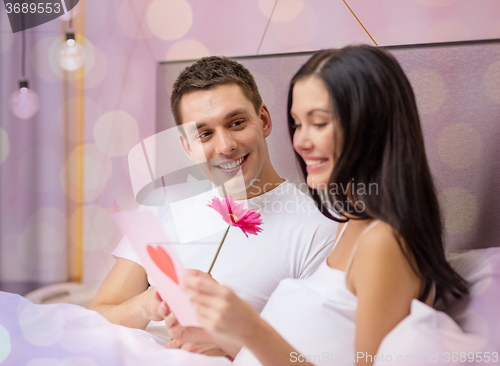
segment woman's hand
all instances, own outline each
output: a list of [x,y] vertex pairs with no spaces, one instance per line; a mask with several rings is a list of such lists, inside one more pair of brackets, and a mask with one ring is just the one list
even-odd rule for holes
[[184,288],[191,296],[191,300],[197,312],[198,318],[206,330],[218,337],[232,342],[237,341],[243,343],[250,337],[251,339],[253,330],[261,319],[259,315],[251,305],[238,297],[232,290],[219,284],[208,275],[204,274],[189,272],[184,279]]
[[[191,296],[191,300],[197,311],[198,318],[206,330],[212,334],[217,339],[221,339],[228,343],[235,343],[246,346],[259,360],[265,366],[271,365],[275,366],[288,365],[292,362],[290,358],[291,352],[298,352],[285,341],[268,323],[264,321],[250,304],[241,299],[229,288],[219,284],[208,275],[201,272],[192,272],[184,277],[184,288]],[[236,353],[228,352],[233,357]]]

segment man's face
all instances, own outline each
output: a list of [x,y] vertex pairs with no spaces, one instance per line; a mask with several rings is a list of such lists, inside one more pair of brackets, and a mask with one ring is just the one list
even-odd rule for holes
[[[181,137],[181,143],[192,161],[202,162],[206,160],[207,164],[200,165],[204,174],[216,184],[226,183],[225,186],[229,192],[240,192],[252,186],[254,191],[256,187],[260,187],[270,180],[272,168],[265,139],[270,134],[272,127],[271,119],[266,106],[262,104],[258,115],[252,103],[244,94],[241,88],[237,84],[231,83],[213,87],[207,90],[196,91],[183,96],[180,105],[180,110],[187,137]],[[245,184],[240,180],[232,179],[241,170]],[[248,191],[249,197],[260,193],[252,194]]]

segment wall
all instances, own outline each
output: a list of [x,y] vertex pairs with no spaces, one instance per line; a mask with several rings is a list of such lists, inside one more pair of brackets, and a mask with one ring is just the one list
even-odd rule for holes
[[[117,0],[111,1],[81,0],[74,20],[79,39],[85,43],[89,59],[82,73],[64,73],[55,62],[55,42],[60,40],[68,25],[67,21],[57,20],[27,31],[27,73],[31,87],[40,94],[41,110],[31,120],[19,120],[8,111],[8,99],[20,76],[20,34],[12,34],[6,19],[5,8],[0,9],[0,280],[54,282],[66,280],[72,273],[67,263],[75,259],[71,249],[79,242],[78,228],[82,227],[84,260],[83,281],[98,284],[114,262],[109,253],[122,236],[110,217],[114,200],[121,209],[137,207],[130,186],[126,155],[131,146],[155,132],[155,82],[157,62],[167,60],[191,59],[210,54],[234,56],[306,51],[357,43],[374,44],[342,0],[214,0]],[[500,38],[500,2],[493,0],[348,0],[348,4],[379,46]],[[432,74],[415,74],[414,82],[429,83],[432,96],[420,102],[431,112],[426,116],[429,120],[443,118],[444,112],[454,114],[445,107],[447,98],[460,97],[460,91],[446,87],[446,75],[459,76],[445,51],[437,61],[424,66],[442,75],[438,79]],[[500,103],[496,86],[500,84],[499,55],[491,55],[491,63],[480,70],[486,94],[477,94],[473,88],[467,98],[479,98],[496,106]],[[83,184],[74,175],[80,154],[85,157]],[[82,117],[84,122],[81,139],[76,129]],[[490,145],[482,140],[479,157]],[[467,130],[451,131],[472,136]],[[83,187],[83,199],[75,193]],[[445,93],[440,80],[445,80]]]

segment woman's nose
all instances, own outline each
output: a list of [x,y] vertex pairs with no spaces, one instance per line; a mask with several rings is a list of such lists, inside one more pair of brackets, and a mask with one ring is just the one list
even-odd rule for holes
[[313,144],[311,140],[308,132],[307,129],[300,129],[295,132],[293,138],[293,145],[294,149],[298,151],[305,150],[309,150],[313,148]]

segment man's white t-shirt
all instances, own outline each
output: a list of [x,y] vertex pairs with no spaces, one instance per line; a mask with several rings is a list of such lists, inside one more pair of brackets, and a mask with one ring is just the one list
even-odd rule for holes
[[[248,208],[253,209],[260,213],[262,221],[262,232],[248,237],[238,227],[231,227],[211,273],[214,279],[232,289],[238,296],[247,301],[260,313],[271,294],[283,278],[305,278],[311,275],[332,250],[337,228],[337,223],[325,217],[318,209],[313,200],[286,180],[277,187],[261,195],[247,200]],[[214,257],[225,230],[208,236],[201,241],[195,241],[187,243],[180,243],[171,210],[166,206],[141,206],[138,210],[146,210],[154,212],[171,243],[176,250],[185,267],[207,272]],[[125,236],[112,253],[116,257],[125,258],[142,265],[129,240]],[[191,227],[196,231],[196,222]]]

